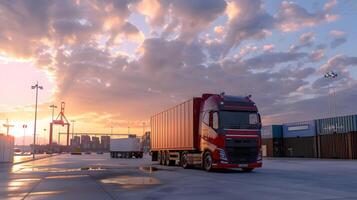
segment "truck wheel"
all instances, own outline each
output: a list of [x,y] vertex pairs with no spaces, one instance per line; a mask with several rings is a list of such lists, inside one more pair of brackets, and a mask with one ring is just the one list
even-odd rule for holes
[[210,152],[206,152],[204,155],[203,164],[204,169],[207,171],[212,171],[213,167],[213,161],[212,156]]
[[188,169],[190,167],[188,163],[188,157],[186,153],[183,153],[181,159],[181,163],[180,161],[181,166],[185,169]]
[[174,161],[172,160],[170,160],[170,155],[169,151],[166,151],[166,164],[167,166],[171,166],[174,165]]
[[251,172],[255,169],[253,168],[242,168],[242,171],[245,172]]
[[161,150],[158,154],[159,164],[162,165],[163,165],[163,156]]
[[167,165],[166,162],[167,164],[167,160],[166,156],[167,158],[166,152],[162,152],[162,159],[163,163],[161,164],[166,165]]

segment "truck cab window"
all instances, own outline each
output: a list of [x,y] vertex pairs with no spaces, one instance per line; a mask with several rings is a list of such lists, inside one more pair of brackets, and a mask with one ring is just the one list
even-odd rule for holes
[[216,112],[214,112],[212,118],[213,123],[212,124],[212,128],[214,129],[218,129],[218,113]]
[[209,125],[209,113],[208,112],[204,112],[203,115],[203,122],[208,125]]

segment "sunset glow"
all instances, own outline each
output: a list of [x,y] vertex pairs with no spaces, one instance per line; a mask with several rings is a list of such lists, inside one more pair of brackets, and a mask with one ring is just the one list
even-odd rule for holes
[[[66,103],[65,114],[69,120],[75,120],[75,132],[108,132],[125,133],[130,132],[141,135],[144,129],[150,130],[150,116],[164,109],[204,92],[243,95],[250,94],[259,107],[265,124],[324,117],[328,112],[328,86],[333,86],[336,90],[338,115],[357,113],[356,99],[357,89],[357,57],[355,49],[357,27],[352,25],[356,17],[357,5],[354,1],[252,1],[239,0],[171,1],[89,1],[5,1],[0,3],[0,95],[0,133],[6,133],[6,128],[2,126],[7,120],[16,127],[10,129],[10,133],[18,138],[15,143],[22,144],[23,124],[28,126],[25,132],[27,144],[31,142],[33,133],[35,93],[31,88],[37,81],[45,88],[39,91],[38,132],[39,138],[47,138],[52,112],[50,105],[56,104],[55,117],[59,114],[61,101]],[[332,70],[339,74],[338,78],[331,82],[323,78],[323,74]],[[58,132],[62,130],[57,126],[54,131],[56,142]]]

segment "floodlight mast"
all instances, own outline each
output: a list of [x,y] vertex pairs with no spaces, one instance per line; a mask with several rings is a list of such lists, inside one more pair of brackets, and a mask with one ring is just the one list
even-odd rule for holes
[[[335,87],[332,86],[332,94],[329,93],[331,93],[331,86],[329,81],[328,83],[328,87],[329,109],[329,115],[332,116],[332,105],[331,105],[333,102],[334,112],[334,116],[338,115],[337,114],[336,107],[337,102],[336,101],[336,91]],[[330,71],[324,74],[324,78],[325,78],[332,82],[332,81],[338,77],[338,75],[337,73],[333,71]],[[331,94],[331,99],[330,101],[330,96]]]
[[33,160],[35,157],[35,153],[36,137],[36,129],[37,117],[37,113],[38,97],[38,92],[39,88],[41,90],[44,88],[37,83],[39,82],[36,82],[36,84],[32,86],[31,85],[31,89],[35,89],[36,91],[35,109],[35,113],[34,126],[34,130],[33,145]]

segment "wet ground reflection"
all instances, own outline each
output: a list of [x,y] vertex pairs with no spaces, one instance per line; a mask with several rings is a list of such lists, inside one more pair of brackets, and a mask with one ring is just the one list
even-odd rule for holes
[[160,181],[157,179],[152,177],[136,176],[118,176],[116,177],[104,179],[101,180],[101,183],[108,184],[115,184],[119,185],[123,188],[128,188],[126,189],[133,188],[143,187],[147,186],[156,185],[160,184]]

